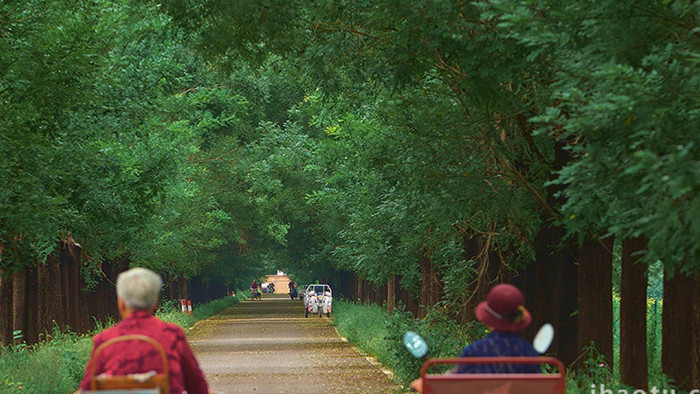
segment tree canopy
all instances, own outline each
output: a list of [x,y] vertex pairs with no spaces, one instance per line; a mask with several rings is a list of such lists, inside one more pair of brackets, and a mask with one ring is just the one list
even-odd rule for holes
[[480,237],[481,246],[514,270],[534,259],[533,240],[545,223],[562,224],[571,238],[644,236],[649,239],[647,258],[689,272],[697,272],[700,203],[698,199],[698,66],[697,3],[690,1],[537,2],[505,0],[455,2],[335,1],[259,1],[240,4],[220,0],[98,3],[34,0],[4,2],[0,11],[0,147],[2,268],[13,270],[45,257],[68,235],[80,242],[91,265],[127,253],[134,262],[187,277],[203,274],[223,281],[277,267],[303,273],[309,281],[331,269],[345,269],[378,284],[399,273],[406,287],[415,289],[421,255],[428,255],[443,273],[447,300],[459,300],[469,293],[477,268],[464,253],[464,240]]

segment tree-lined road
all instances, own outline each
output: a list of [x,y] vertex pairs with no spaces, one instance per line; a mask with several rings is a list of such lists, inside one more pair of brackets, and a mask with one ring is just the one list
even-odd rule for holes
[[388,376],[340,338],[328,318],[304,317],[300,300],[291,301],[286,294],[264,295],[263,301],[246,301],[227,309],[213,317],[199,323],[190,334],[190,342],[212,388],[215,393],[249,392],[274,393],[300,393],[395,392],[397,388]]

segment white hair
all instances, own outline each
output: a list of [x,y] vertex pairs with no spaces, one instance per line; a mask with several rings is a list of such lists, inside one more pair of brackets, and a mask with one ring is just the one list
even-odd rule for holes
[[157,303],[162,284],[162,280],[159,275],[152,271],[144,268],[134,268],[119,274],[117,281],[117,296],[122,299],[128,308],[136,310],[150,310],[154,308]]

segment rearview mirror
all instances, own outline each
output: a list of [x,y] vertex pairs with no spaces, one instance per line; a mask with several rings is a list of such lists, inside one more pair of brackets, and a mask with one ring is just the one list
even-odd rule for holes
[[409,331],[404,334],[403,339],[405,346],[413,356],[417,358],[421,358],[425,356],[427,352],[428,348],[427,344],[423,338],[419,335],[411,331]]
[[540,329],[536,335],[533,341],[533,346],[536,351],[541,354],[545,353],[550,346],[553,340],[554,334],[554,330],[552,325],[546,322]]

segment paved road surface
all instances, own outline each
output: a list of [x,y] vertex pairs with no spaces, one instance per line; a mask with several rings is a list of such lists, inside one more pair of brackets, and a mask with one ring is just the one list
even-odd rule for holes
[[305,319],[300,300],[292,301],[284,294],[264,295],[262,301],[246,301],[227,309],[213,317],[199,323],[189,335],[189,340],[214,392],[219,393],[245,392],[250,393],[372,393],[376,392],[389,393],[397,391],[390,378],[340,338],[328,318],[309,317]]

